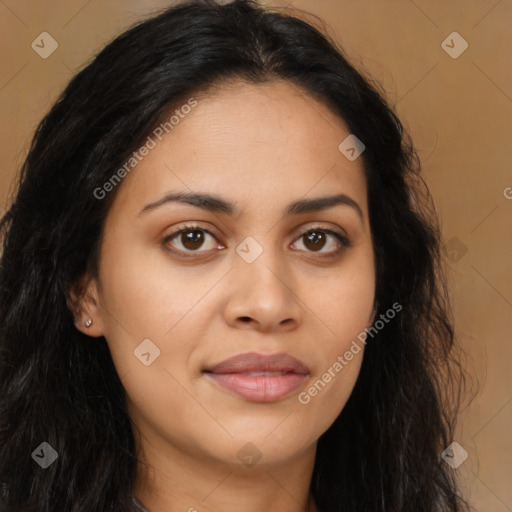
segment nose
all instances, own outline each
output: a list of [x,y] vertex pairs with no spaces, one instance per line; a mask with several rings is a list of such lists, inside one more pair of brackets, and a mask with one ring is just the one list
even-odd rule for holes
[[230,326],[242,329],[254,329],[261,332],[280,331],[288,331],[296,329],[302,322],[303,311],[301,305],[300,291],[290,271],[285,269],[285,265],[277,263],[276,259],[264,251],[254,262],[248,263],[241,258],[237,258],[234,263],[234,267],[228,275],[229,285],[228,299],[224,312],[225,320]]

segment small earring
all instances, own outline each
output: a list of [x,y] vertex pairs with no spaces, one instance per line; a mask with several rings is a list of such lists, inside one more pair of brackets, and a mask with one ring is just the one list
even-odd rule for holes
[[93,322],[93,320],[94,319],[90,318],[86,320],[85,325],[86,327],[90,327],[90,326]]

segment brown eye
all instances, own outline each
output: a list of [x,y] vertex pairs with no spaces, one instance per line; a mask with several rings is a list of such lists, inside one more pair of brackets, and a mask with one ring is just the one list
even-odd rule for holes
[[182,232],[180,240],[183,246],[187,249],[192,250],[196,250],[200,248],[204,242],[204,235],[202,230],[194,230],[192,231]]
[[[185,227],[177,231],[165,238],[164,244],[169,245],[173,248],[169,249],[176,252],[182,253],[186,256],[190,253],[196,252],[201,253],[207,252],[211,249],[218,248],[219,246],[214,236],[208,231],[196,226],[185,226]],[[210,243],[210,247],[204,250],[200,250],[205,244],[209,237],[212,241]]]
[[320,250],[325,246],[326,242],[326,234],[318,231],[312,231],[302,236],[306,239],[305,245],[307,248],[313,250],[313,251]]
[[[312,228],[307,231],[302,233],[299,238],[306,249],[307,252],[310,252],[329,255],[334,255],[340,252],[344,247],[348,247],[350,244],[347,238],[336,232],[331,230],[320,228]],[[327,247],[327,250],[321,250]]]
[[[207,253],[211,250],[226,248],[219,244],[215,236],[207,230],[195,225],[190,225],[182,228],[166,237],[163,242],[169,251],[176,253],[185,257],[191,257],[196,254]],[[345,248],[350,246],[350,243],[346,237],[332,230],[321,228],[311,228],[301,234],[298,239],[304,247],[304,249],[297,247],[297,241],[294,245],[296,249],[302,250],[312,253],[317,253],[321,256],[334,256],[338,254]],[[208,239],[210,239],[210,247],[208,247]]]

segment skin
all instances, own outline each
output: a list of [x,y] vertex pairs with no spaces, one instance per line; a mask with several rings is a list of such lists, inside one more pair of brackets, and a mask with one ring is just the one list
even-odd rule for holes
[[[337,147],[350,134],[344,122],[326,106],[284,80],[258,85],[232,80],[210,94],[196,95],[199,104],[123,179],[104,226],[98,278],[90,279],[82,299],[79,329],[90,336],[105,336],[127,395],[130,414],[141,435],[137,442],[147,466],[140,465],[134,494],[153,512],[176,511],[280,511],[293,512],[317,510],[309,493],[317,441],[337,417],[352,392],[362,361],[363,349],[307,405],[299,402],[297,393],[307,391],[349,348],[359,333],[372,324],[375,286],[375,264],[368,214],[366,181],[361,157],[349,162]],[[287,397],[271,403],[253,402],[232,394],[208,380],[202,369],[244,352],[287,353],[305,362],[310,372],[302,388]],[[214,213],[181,202],[168,203],[141,214],[142,209],[171,191],[207,192],[236,203],[238,214]],[[338,205],[325,210],[281,218],[283,209],[292,201],[345,193],[360,205],[362,219],[352,206]],[[196,251],[182,235],[164,243],[164,238],[191,222],[210,232]],[[300,231],[307,228],[333,229],[349,239],[351,246],[346,248],[330,234],[315,248]],[[149,339],[160,349],[160,356],[146,367],[133,353],[143,339]],[[250,235],[264,251],[249,264],[235,250]],[[261,459],[251,468],[241,463],[236,453],[249,442],[261,453]],[[83,325],[87,317],[94,320],[89,329]],[[193,255],[189,258],[178,256],[179,251]]]

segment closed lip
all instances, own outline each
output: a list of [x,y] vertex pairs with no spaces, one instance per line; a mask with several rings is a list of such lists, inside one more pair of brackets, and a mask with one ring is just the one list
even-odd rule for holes
[[249,352],[231,357],[219,363],[205,369],[205,372],[217,374],[230,374],[256,372],[271,372],[294,373],[301,375],[309,375],[308,367],[300,360],[286,353],[279,353],[267,355],[254,352]]

